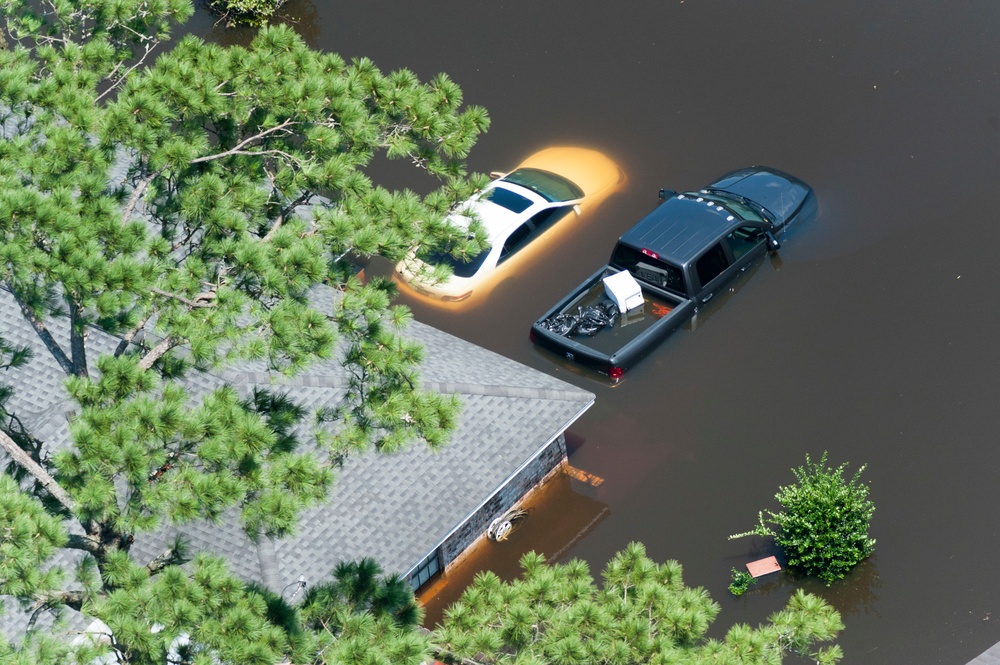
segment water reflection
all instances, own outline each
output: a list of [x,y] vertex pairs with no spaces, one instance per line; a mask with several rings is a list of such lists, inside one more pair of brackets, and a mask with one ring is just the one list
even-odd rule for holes
[[[293,28],[306,42],[311,48],[319,48],[320,37],[319,30],[320,23],[315,6],[311,0],[291,0],[280,8],[278,14],[270,23],[287,25]],[[246,25],[229,25],[225,19],[209,9],[204,1],[199,3],[203,11],[194,23],[199,23],[207,17],[211,22],[211,27],[200,31],[206,41],[225,46],[248,46],[257,34],[258,28]]]
[[316,8],[312,0],[291,0],[280,9],[279,22],[292,27],[306,42],[310,47],[320,49],[320,22]]
[[881,616],[877,609],[877,602],[882,584],[877,561],[878,556],[876,552],[857,565],[845,578],[830,586],[812,590],[816,594],[821,595],[840,612],[843,618],[861,615],[868,615]]
[[588,495],[596,493],[586,484],[560,472],[526,498],[522,508],[530,513],[504,541],[496,542],[482,538],[469,552],[423,592],[419,599],[425,610],[425,625],[431,627],[440,621],[447,606],[456,601],[478,571],[491,570],[505,580],[515,579],[521,572],[519,563],[522,556],[529,551],[541,552],[549,562],[558,562],[570,556],[575,545],[611,514],[609,506]]

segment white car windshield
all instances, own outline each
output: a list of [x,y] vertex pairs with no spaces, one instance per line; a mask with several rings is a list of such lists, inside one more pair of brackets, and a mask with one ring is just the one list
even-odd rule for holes
[[472,257],[456,257],[445,251],[422,251],[417,253],[417,258],[428,264],[435,265],[446,265],[450,267],[455,276],[465,278],[472,277],[480,268],[491,251],[491,247],[486,247],[481,253]]

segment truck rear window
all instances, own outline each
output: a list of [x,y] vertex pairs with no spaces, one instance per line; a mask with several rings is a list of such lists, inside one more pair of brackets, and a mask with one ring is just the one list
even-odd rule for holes
[[637,278],[682,296],[686,296],[683,280],[683,276],[680,268],[644,254],[639,250],[622,243],[617,243],[610,262],[617,267],[627,270]]

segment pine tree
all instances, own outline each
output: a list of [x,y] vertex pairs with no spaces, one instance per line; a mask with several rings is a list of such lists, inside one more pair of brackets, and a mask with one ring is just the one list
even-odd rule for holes
[[673,560],[660,565],[648,558],[642,544],[632,543],[612,558],[603,572],[603,586],[597,587],[585,562],[576,559],[566,564],[548,565],[540,554],[528,553],[522,559],[523,576],[507,584],[491,572],[480,573],[455,604],[446,610],[444,622],[434,634],[444,651],[485,664],[633,665],[713,662],[769,665],[780,662],[789,654],[806,655],[821,663],[836,663],[842,655],[838,645],[814,649],[816,644],[833,640],[843,628],[838,612],[821,599],[797,590],[784,610],[771,616],[769,622],[757,628],[735,625],[722,641],[705,638],[709,627],[720,609],[704,589],[684,586],[681,565]]
[[320,664],[367,663],[374,665],[419,665],[428,662],[431,650],[431,638],[418,630],[423,614],[408,584],[397,575],[384,576],[376,560],[365,558],[358,561],[342,562],[333,570],[333,581],[310,587],[298,608],[303,627],[317,637]]
[[[128,556],[134,535],[238,508],[248,536],[280,536],[294,529],[299,511],[327,496],[338,461],[364,449],[391,451],[418,441],[440,447],[455,423],[457,402],[421,391],[416,371],[422,350],[397,334],[409,313],[392,305],[392,283],[352,278],[352,260],[379,254],[396,261],[418,242],[476,245],[443,221],[450,209],[485,181],[465,174],[464,159],[489,120],[483,108],[463,105],[461,89],[443,73],[424,83],[407,70],[383,74],[371,61],[315,52],[288,28],[263,29],[250,46],[224,48],[189,37],[157,57],[172,28],[192,13],[191,0],[94,0],[87,2],[0,0],[8,50],[0,50],[0,286],[12,295],[43,345],[66,374],[73,447],[51,455],[5,411],[0,441],[22,482],[0,482],[0,588],[37,614],[69,607],[104,621],[121,662],[162,663],[171,650],[182,650],[198,663],[275,663],[301,646],[269,620],[267,595],[236,580],[218,560],[185,551],[180,542],[149,562]],[[311,415],[279,393],[240,395],[229,386],[196,397],[183,388],[186,374],[247,359],[266,362],[272,371],[295,374],[318,359],[341,358],[350,380],[341,405]],[[364,172],[377,159],[406,159],[441,186],[425,196],[377,187]],[[0,654],[33,662],[66,662],[65,646],[32,634],[18,649]],[[77,549],[85,555],[75,572],[46,566],[54,548]],[[122,340],[113,353],[95,357],[87,338],[97,328]],[[317,446],[304,450],[294,426],[315,414]],[[68,342],[51,331],[59,319],[68,322]],[[28,360],[3,347],[11,363]]]

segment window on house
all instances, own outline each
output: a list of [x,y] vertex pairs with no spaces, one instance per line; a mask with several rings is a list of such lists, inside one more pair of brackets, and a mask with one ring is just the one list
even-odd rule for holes
[[439,550],[436,550],[417,565],[409,577],[412,590],[415,592],[422,586],[432,577],[441,571],[440,554]]

